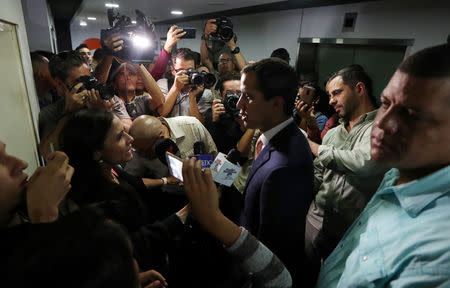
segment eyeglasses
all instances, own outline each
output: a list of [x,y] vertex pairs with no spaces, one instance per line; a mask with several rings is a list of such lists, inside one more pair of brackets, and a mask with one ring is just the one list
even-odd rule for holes
[[219,59],[219,63],[220,63],[224,64],[229,62],[233,60],[230,58],[221,58],[223,59]]

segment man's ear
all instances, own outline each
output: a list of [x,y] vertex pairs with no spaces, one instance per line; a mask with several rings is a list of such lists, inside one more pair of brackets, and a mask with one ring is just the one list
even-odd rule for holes
[[[69,90],[69,89],[65,83],[59,78],[53,78],[55,85],[58,91],[62,91],[61,92],[65,93],[65,91]],[[61,95],[59,96],[63,96],[65,95]]]
[[102,157],[102,152],[101,152],[98,150],[93,153],[93,158],[95,161],[99,161]]
[[275,96],[273,99],[273,107],[278,111],[283,111],[285,103],[285,99],[281,96]]
[[176,74],[175,70],[173,65],[170,66],[170,67],[172,75],[175,76]]
[[366,88],[364,83],[360,82],[358,82],[355,86],[355,92],[356,92],[358,96],[363,96],[367,94]]

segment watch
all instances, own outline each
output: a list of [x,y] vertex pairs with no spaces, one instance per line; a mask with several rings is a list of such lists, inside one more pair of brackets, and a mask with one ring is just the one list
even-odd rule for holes
[[168,183],[167,179],[168,178],[164,177],[160,179],[163,181],[163,185],[167,185]]
[[240,53],[240,49],[237,45],[234,50],[231,51],[232,54],[236,54]]

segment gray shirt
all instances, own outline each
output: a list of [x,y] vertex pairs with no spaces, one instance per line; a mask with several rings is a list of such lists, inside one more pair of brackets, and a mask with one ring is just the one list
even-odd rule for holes
[[[189,92],[179,92],[175,101],[175,103],[171,111],[167,117],[188,116],[190,115]],[[202,96],[198,102],[197,105],[200,113],[203,114],[209,109],[211,108],[212,104],[214,98],[210,89],[205,89]],[[159,79],[157,83],[163,94],[166,97],[169,91],[168,83],[168,79]]]

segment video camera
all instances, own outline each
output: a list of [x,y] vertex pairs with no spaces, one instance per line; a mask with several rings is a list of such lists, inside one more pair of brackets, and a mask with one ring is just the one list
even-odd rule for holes
[[231,91],[227,91],[226,95],[223,98],[221,102],[224,106],[227,114],[228,115],[232,117],[236,117],[239,115],[240,111],[240,110],[237,106],[237,104],[239,100],[240,97]]
[[101,30],[101,43],[104,50],[112,54],[114,52],[104,45],[104,40],[110,36],[115,34],[120,35],[120,39],[124,41],[122,50],[121,50],[113,54],[123,59],[132,60],[142,59],[143,57],[151,59],[152,51],[148,48],[152,47],[156,47],[157,39],[154,25],[149,18],[147,18],[140,10],[135,10],[136,16],[136,24],[133,24],[129,16],[121,15],[113,9],[108,9],[107,12],[110,28],[104,29]]
[[216,79],[214,75],[214,74],[206,72],[207,71],[200,71],[200,72],[194,69],[187,69],[186,74],[189,78],[189,83],[195,86],[199,86],[204,85],[205,88],[210,88],[215,85]]
[[89,90],[94,89],[98,91],[100,95],[100,97],[104,100],[109,100],[113,98],[114,94],[114,88],[111,86],[107,84],[100,83],[95,77],[88,75],[84,75],[86,76],[82,76],[76,80],[74,85],[73,86],[77,85],[79,83],[83,83],[83,86],[76,92],[79,93],[84,90]]

